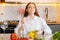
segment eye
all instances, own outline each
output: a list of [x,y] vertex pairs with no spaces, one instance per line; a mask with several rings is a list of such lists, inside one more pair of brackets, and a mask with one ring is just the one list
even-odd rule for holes
[[33,8],[35,8],[34,6]]
[[32,8],[30,6],[27,8]]

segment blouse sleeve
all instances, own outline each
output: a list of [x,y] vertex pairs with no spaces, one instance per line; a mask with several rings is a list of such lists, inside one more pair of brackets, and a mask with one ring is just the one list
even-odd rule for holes
[[42,29],[44,32],[45,33],[52,34],[52,31],[45,21],[45,20],[41,18],[41,21]]
[[17,35],[18,33],[18,28],[21,27],[21,20],[20,20],[18,25],[17,26],[14,31]]

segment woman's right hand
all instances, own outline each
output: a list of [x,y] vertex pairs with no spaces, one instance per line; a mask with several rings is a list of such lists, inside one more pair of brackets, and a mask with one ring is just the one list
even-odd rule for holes
[[24,24],[24,17],[21,21],[21,27],[18,28],[18,33],[22,32],[20,31],[23,30]]
[[24,17],[21,21],[21,27],[24,27]]

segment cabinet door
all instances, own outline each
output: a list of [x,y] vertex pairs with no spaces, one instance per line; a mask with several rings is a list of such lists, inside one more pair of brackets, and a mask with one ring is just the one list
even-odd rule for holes
[[53,34],[54,33],[58,31],[60,31],[60,25],[58,24],[59,25],[55,24],[51,24],[53,25],[49,24],[49,26],[52,30]]

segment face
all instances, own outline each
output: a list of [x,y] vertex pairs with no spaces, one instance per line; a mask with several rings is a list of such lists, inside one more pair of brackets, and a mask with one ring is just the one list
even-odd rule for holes
[[34,14],[35,12],[35,8],[34,4],[29,4],[27,10],[28,13],[30,14]]

